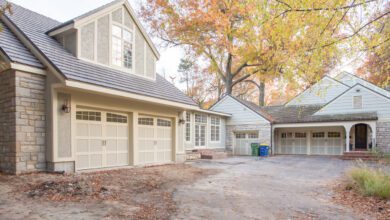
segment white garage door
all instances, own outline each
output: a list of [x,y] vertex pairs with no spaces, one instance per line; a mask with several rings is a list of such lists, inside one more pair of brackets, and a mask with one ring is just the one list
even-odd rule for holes
[[341,155],[343,151],[343,139],[340,131],[329,131],[327,132],[321,131],[319,132],[313,132],[311,138],[311,154],[314,155]]
[[138,152],[139,164],[151,164],[171,162],[172,160],[172,150],[173,146],[172,135],[172,122],[170,119],[157,117],[144,116],[140,116],[138,122]]
[[251,155],[251,143],[259,143],[259,139],[258,134],[257,132],[239,132],[235,133],[235,138],[233,150],[233,154],[236,155]]
[[84,110],[77,110],[76,115],[76,170],[99,168],[129,165],[129,152],[128,148],[129,136],[128,116],[125,114],[98,111]]
[[277,147],[276,152],[280,154],[307,154],[307,136],[305,132],[282,132],[281,135],[281,139],[280,146]]

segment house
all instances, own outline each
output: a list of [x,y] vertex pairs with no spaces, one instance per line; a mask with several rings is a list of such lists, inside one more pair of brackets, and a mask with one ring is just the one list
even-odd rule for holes
[[250,154],[250,142],[261,142],[272,146],[272,153],[277,154],[331,155],[341,155],[345,152],[365,150],[376,148],[385,152],[390,152],[390,92],[374,85],[352,74],[344,72],[334,77],[326,76],[309,88],[282,106],[273,106],[259,107],[252,103],[230,96],[226,96],[214,105],[210,110],[227,112],[231,115],[226,122],[227,149],[232,150],[234,154],[245,155]]
[[[390,152],[390,93],[351,74],[343,73],[334,78],[327,76],[283,106],[259,107],[252,103],[230,96],[225,96],[209,110],[202,109],[191,99],[156,73],[155,65],[160,55],[126,0],[117,0],[66,22],[62,23],[14,4],[12,15],[7,14],[0,17],[3,30],[0,34],[0,172],[19,173],[42,171],[64,171],[71,172],[112,167],[153,165],[186,161],[188,151],[198,150],[231,151],[236,155],[249,155],[251,142],[259,142],[272,146],[272,154],[339,155],[347,151],[377,148]],[[0,5],[4,4],[4,0],[0,0]]]
[[[156,73],[155,64],[160,55],[135,15],[134,11],[126,0],[117,0],[64,23],[62,23],[12,3],[13,15],[7,14],[1,17],[0,21],[4,29],[0,34],[0,59],[2,63],[0,73],[0,171],[10,173],[20,173],[46,170],[51,171],[67,171],[72,172],[80,170],[124,166],[158,164],[184,161],[186,157],[186,149],[225,148],[225,134],[224,123],[230,114],[200,109],[195,102]],[[0,5],[4,4],[4,0],[0,0]]]

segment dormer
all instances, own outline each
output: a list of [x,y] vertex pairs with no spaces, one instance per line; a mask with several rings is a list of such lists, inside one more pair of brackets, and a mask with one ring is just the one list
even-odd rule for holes
[[137,18],[132,8],[126,0],[118,0],[110,3],[67,22],[49,31],[48,35],[57,39],[63,46],[67,50],[79,59],[99,65],[101,65],[115,69],[127,74],[132,74],[154,80],[156,76],[156,63],[159,57],[159,53]]

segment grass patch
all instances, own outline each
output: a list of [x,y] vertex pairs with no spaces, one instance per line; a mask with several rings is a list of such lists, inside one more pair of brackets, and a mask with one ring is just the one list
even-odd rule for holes
[[360,193],[366,196],[373,196],[378,197],[384,199],[390,199],[390,176],[383,172],[383,170],[370,168],[363,164],[358,165],[360,166],[354,168],[350,170],[348,174],[351,179],[352,184],[356,186]]

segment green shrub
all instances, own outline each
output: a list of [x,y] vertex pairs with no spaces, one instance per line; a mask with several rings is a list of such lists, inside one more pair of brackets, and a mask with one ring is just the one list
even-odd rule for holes
[[361,166],[352,169],[349,171],[349,175],[354,183],[362,194],[366,196],[373,196],[378,197],[384,199],[390,199],[390,176],[385,174],[384,172],[378,169],[373,169],[366,166]]

